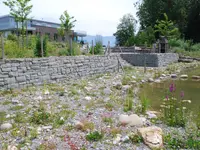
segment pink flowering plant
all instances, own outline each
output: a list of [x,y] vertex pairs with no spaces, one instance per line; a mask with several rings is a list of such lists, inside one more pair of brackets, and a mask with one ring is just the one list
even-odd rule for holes
[[162,118],[165,123],[170,126],[179,126],[184,127],[186,122],[186,103],[191,103],[191,101],[189,100],[184,100],[184,92],[182,91],[181,90],[178,100],[175,96],[176,87],[174,83],[171,83],[169,87],[169,91],[164,100],[163,104],[161,106],[163,114],[163,116]]

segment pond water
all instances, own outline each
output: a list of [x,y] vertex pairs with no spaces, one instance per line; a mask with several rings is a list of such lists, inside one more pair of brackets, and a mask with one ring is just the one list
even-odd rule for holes
[[163,100],[166,96],[169,91],[169,87],[171,83],[174,83],[176,87],[175,96],[178,99],[180,99],[180,94],[182,90],[184,93],[184,100],[191,100],[192,102],[193,103],[187,104],[187,107],[195,113],[199,112],[200,110],[200,81],[196,80],[192,80],[192,75],[200,75],[200,68],[195,68],[197,69],[192,69],[184,71],[180,74],[186,74],[190,77],[186,80],[182,80],[177,78],[176,80],[172,79],[170,79],[161,83],[145,84],[141,91],[140,96],[140,97],[144,96],[148,98],[150,102],[150,108],[154,110],[160,110],[160,105],[162,104]]

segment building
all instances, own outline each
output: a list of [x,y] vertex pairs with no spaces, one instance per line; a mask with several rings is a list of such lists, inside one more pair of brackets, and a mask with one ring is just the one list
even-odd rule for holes
[[[31,19],[26,22],[28,34],[32,34],[39,35],[37,34],[42,35],[40,34],[46,35],[48,36],[50,40],[60,41],[64,41],[65,39],[65,37],[63,37],[59,36],[58,31],[59,26],[60,28],[60,24],[46,21],[41,20]],[[17,34],[17,24],[13,16],[7,15],[3,16],[0,16],[0,31],[3,31],[5,37],[6,37],[10,34]],[[78,37],[84,37],[87,35],[86,32],[82,31],[76,32],[73,30],[72,31],[72,39],[75,41],[79,40],[78,39]],[[21,28],[21,23],[18,23],[18,27]]]

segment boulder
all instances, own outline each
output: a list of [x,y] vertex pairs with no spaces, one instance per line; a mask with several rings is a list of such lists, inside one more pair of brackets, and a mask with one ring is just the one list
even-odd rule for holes
[[192,79],[200,79],[200,76],[192,76]]
[[184,79],[189,77],[187,76],[189,75],[181,75],[180,78],[184,78]]
[[177,75],[175,74],[171,74],[171,78],[177,78]]
[[161,83],[161,80],[159,79],[157,79],[153,82],[157,83]]
[[149,82],[154,82],[153,78],[149,78],[148,81]]
[[0,130],[7,130],[12,128],[12,124],[8,123],[5,123],[0,126]]
[[162,149],[163,145],[163,136],[162,138],[163,133],[161,128],[154,126],[150,126],[152,127],[140,128],[139,127],[138,132],[140,136],[142,136],[144,143],[152,149]]
[[135,114],[133,114],[129,116],[127,115],[120,115],[119,120],[121,124],[126,124],[132,126],[142,126],[143,125],[143,121],[142,118],[141,118],[137,115]]
[[162,74],[161,77],[166,77],[166,74]]

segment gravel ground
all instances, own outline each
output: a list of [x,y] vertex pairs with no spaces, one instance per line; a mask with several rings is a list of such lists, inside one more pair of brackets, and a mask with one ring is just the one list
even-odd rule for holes
[[[160,81],[169,78],[168,72],[165,72],[166,68],[147,68],[147,73],[143,74],[143,68],[135,68],[126,70],[125,74],[121,73],[98,75],[71,81],[65,81],[61,83],[53,84],[44,84],[43,86],[31,87],[25,89],[1,92],[0,99],[0,124],[9,123],[12,125],[12,129],[0,130],[0,149],[6,149],[6,147],[13,145],[23,150],[49,150],[53,149],[62,150],[86,150],[129,150],[150,150],[147,146],[142,143],[134,143],[129,139],[126,138],[132,133],[137,133],[137,127],[122,126],[119,121],[119,116],[122,114],[128,114],[128,115],[137,113],[136,109],[139,104],[139,100],[137,96],[139,89],[144,82],[147,82],[149,78],[152,78],[156,72],[166,73],[166,77],[158,78]],[[132,111],[124,112],[124,106],[128,88],[134,91],[133,102],[133,107]],[[93,131],[98,131],[104,133],[102,140],[90,142],[86,140],[86,135]],[[43,118],[37,122],[40,117],[36,114],[43,108],[50,119],[48,120]],[[114,144],[117,134],[121,134],[121,140]],[[152,124],[147,118],[143,126],[148,126]],[[84,129],[76,127],[79,123],[84,123]],[[157,125],[167,130],[169,130],[163,125]],[[141,117],[147,117],[141,114],[137,114]],[[121,83],[128,81],[127,85]],[[124,76],[128,77],[128,79],[124,80]],[[178,65],[182,67],[186,65]],[[104,119],[108,117],[108,121]]]

